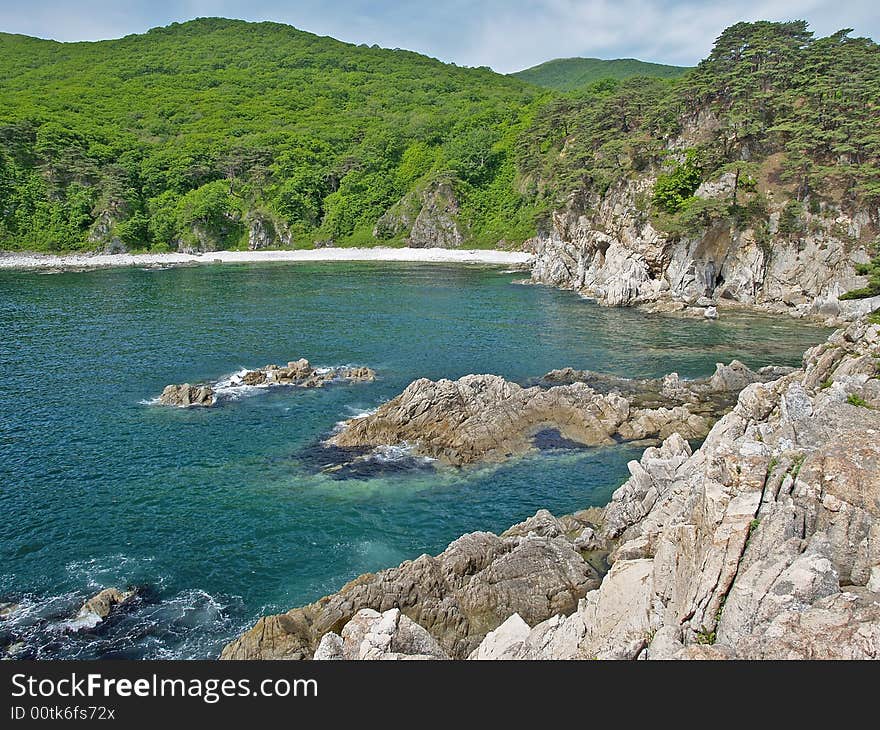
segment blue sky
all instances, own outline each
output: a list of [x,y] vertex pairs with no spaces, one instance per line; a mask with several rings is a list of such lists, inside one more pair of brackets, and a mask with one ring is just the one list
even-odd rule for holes
[[511,72],[553,58],[574,56],[627,57],[691,66],[708,52],[714,39],[725,27],[740,20],[804,18],[818,35],[826,35],[843,27],[853,27],[856,35],[880,38],[880,17],[875,0],[732,0],[728,2],[701,0],[486,0],[480,3],[451,0],[424,3],[400,0],[139,0],[0,0],[0,30],[62,40],[96,40],[143,32],[149,28],[204,15],[284,22],[305,30],[351,42],[410,49],[461,65],[487,65],[501,72]]

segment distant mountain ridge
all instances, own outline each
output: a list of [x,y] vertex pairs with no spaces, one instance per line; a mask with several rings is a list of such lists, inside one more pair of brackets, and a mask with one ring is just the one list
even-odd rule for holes
[[690,68],[643,61],[631,58],[606,60],[602,59],[576,57],[551,60],[530,68],[509,75],[539,86],[560,91],[572,91],[586,86],[598,80],[609,78],[621,80],[637,76],[645,76],[657,78],[677,78],[685,74]]

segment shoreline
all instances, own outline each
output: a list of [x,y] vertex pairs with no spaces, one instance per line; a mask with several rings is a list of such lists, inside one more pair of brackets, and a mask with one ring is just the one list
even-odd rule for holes
[[317,262],[369,262],[376,261],[426,263],[454,263],[523,266],[531,263],[533,255],[526,252],[483,249],[402,248],[377,247],[373,248],[335,248],[257,251],[217,251],[198,254],[171,253],[117,254],[90,254],[84,253],[59,255],[35,253],[0,252],[0,270],[76,270],[144,266],[175,266],[222,263]]

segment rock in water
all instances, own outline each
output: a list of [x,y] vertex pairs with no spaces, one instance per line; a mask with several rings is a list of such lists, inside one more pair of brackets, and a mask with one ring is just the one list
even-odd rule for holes
[[267,387],[271,386],[322,387],[333,383],[346,382],[372,382],[375,378],[375,371],[366,367],[340,367],[315,369],[305,358],[288,362],[286,366],[270,364],[256,370],[245,370],[230,377],[210,384],[198,385],[183,384],[166,386],[158,400],[159,404],[183,407],[208,407],[216,405],[225,391],[242,386]]
[[199,386],[186,383],[178,385],[167,385],[158,399],[160,404],[178,407],[209,407],[214,405],[216,401],[214,390],[210,386],[204,385]]
[[329,446],[361,449],[406,444],[416,453],[457,467],[479,461],[498,461],[531,448],[534,436],[542,430],[555,429],[564,439],[588,446],[610,444],[620,440],[663,439],[676,432],[690,440],[704,437],[715,420],[732,405],[738,392],[749,383],[769,379],[776,371],[762,376],[735,360],[729,367],[719,364],[716,374],[710,379],[682,382],[675,373],[663,380],[634,380],[568,369],[553,371],[543,379],[553,387],[524,388],[495,375],[467,375],[456,381],[420,379],[412,383],[400,394],[368,416],[348,420],[340,431],[326,441]]
[[121,591],[116,588],[108,588],[101,591],[86,601],[79,610],[74,619],[66,624],[66,628],[76,631],[86,628],[92,628],[108,617],[116,607],[126,603],[136,595],[136,591]]
[[692,454],[686,442],[675,435],[630,464],[631,478],[614,493],[599,536],[617,546],[610,556],[612,567],[597,591],[589,593],[572,616],[553,618],[532,628],[530,635],[512,655],[517,658],[741,658],[880,658],[880,597],[872,580],[880,563],[880,439],[880,382],[877,378],[880,353],[880,326],[856,323],[805,354],[805,367],[768,384],[754,383],[743,389],[735,408],[715,425],[701,448]]
[[[693,453],[687,441],[675,433],[628,465],[631,474],[602,513],[584,513],[557,519],[544,510],[501,535],[474,532],[455,541],[437,558],[425,556],[380,573],[361,576],[332,596],[285,614],[267,617],[224,649],[222,658],[308,658],[320,641],[322,658],[431,656],[414,640],[406,643],[408,654],[391,649],[404,614],[428,632],[449,657],[532,659],[851,659],[880,657],[880,326],[857,322],[806,353],[803,367],[767,383],[753,382],[741,391],[735,408],[716,423],[699,449]],[[608,550],[611,567],[600,583],[577,546]],[[407,624],[408,635],[425,637]],[[382,613],[399,607],[401,617]]]

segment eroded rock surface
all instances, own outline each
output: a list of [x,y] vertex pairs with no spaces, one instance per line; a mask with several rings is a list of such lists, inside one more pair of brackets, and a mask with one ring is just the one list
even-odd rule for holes
[[676,432],[688,439],[702,438],[722,412],[732,406],[738,392],[749,383],[767,380],[785,371],[769,367],[755,372],[736,360],[729,365],[719,364],[713,377],[692,381],[681,380],[676,373],[654,380],[634,380],[567,368],[546,374],[542,382],[552,387],[523,387],[495,375],[468,375],[456,381],[419,379],[408,386],[402,393],[367,416],[351,419],[326,443],[342,448],[371,448],[406,443],[416,454],[457,466],[483,461],[496,461],[531,449],[534,435],[544,429],[557,429],[563,438],[588,446],[611,444],[621,440],[662,439]]
[[[816,211],[799,209],[795,234],[779,232],[781,215],[792,202],[787,191],[777,189],[763,227],[717,222],[687,236],[668,235],[654,226],[643,201],[650,199],[656,179],[654,171],[642,176],[618,181],[603,194],[576,194],[553,215],[550,227],[526,244],[536,255],[530,281],[577,291],[607,305],[650,305],[652,310],[693,312],[699,316],[719,316],[718,304],[743,304],[802,316],[813,315],[834,320],[851,319],[867,312],[855,302],[839,300],[842,293],[865,285],[865,279],[857,274],[856,265],[867,262],[878,227],[877,213],[867,209],[854,213],[829,204]],[[695,196],[706,199],[723,199],[731,185],[728,172],[717,180],[704,183]],[[765,174],[778,175],[773,159],[767,159]]]
[[675,435],[630,464],[631,478],[617,490],[606,511],[600,537],[613,546],[612,565],[599,590],[589,593],[570,617],[555,617],[532,628],[529,638],[505,656],[519,658],[880,658],[880,586],[873,584],[880,556],[880,326],[856,323],[805,354],[805,367],[770,383],[749,385],[740,395],[737,406],[714,426],[701,449],[692,454],[686,441]]
[[158,399],[159,404],[178,407],[209,407],[214,405],[217,401],[214,389],[208,385],[193,385],[186,383],[182,384],[172,384],[165,387]]

